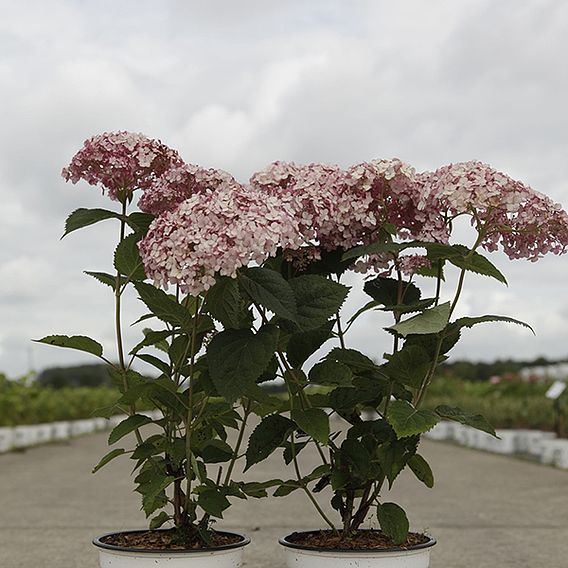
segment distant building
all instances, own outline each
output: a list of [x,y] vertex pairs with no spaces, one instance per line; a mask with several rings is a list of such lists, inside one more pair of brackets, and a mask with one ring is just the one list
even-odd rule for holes
[[548,379],[555,380],[568,381],[568,363],[564,362],[545,366],[526,367],[520,370],[519,374],[522,379],[527,381],[532,380],[544,380]]

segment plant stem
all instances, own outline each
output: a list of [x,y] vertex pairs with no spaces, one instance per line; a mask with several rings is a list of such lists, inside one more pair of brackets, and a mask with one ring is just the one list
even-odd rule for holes
[[244,411],[243,418],[237,441],[235,447],[233,455],[228,467],[224,481],[223,485],[226,486],[229,484],[234,466],[238,458],[240,449],[244,436],[245,429],[248,418],[250,416],[252,403],[250,399],[248,399],[244,407]]

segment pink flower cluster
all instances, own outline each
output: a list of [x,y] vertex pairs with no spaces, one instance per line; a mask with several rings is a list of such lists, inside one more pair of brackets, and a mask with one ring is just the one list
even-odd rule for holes
[[235,277],[237,269],[252,262],[261,263],[269,256],[274,256],[279,247],[297,248],[301,244],[298,230],[290,210],[276,197],[264,194],[233,181],[223,183],[214,190],[209,189],[193,195],[181,203],[175,210],[166,212],[154,220],[147,235],[140,243],[140,250],[147,275],[159,286],[177,283],[184,292],[198,294],[214,284],[216,274]]
[[163,175],[155,178],[145,190],[138,202],[138,206],[142,211],[156,215],[159,215],[167,211],[172,211],[180,204],[194,194],[216,189],[223,184],[235,182],[234,178],[228,173],[221,170],[207,169],[192,164],[179,163],[166,170]]
[[85,141],[83,147],[72,159],[70,165],[62,170],[62,175],[66,180],[76,184],[81,179],[92,185],[100,185],[108,194],[111,199],[122,201],[131,195],[134,190],[146,188],[173,166],[183,163],[178,153],[157,140],[150,139],[142,134],[119,131],[114,133],[104,133],[93,137]]
[[[137,189],[144,190],[139,202],[140,209],[157,216],[139,247],[147,273],[158,285],[176,284],[196,295],[212,285],[216,274],[235,276],[237,269],[251,262],[261,263],[282,249],[287,260],[302,268],[321,258],[321,252],[371,243],[384,236],[385,226],[397,240],[413,240],[448,243],[453,217],[468,214],[480,236],[480,244],[490,251],[501,247],[510,258],[527,258],[534,260],[549,252],[559,254],[568,250],[568,214],[551,200],[483,163],[475,161],[448,165],[435,171],[416,174],[412,167],[397,159],[363,162],[344,170],[334,165],[275,162],[252,176],[248,185],[239,184],[228,172],[185,164],[176,152],[158,141],[126,131],[95,136],[87,140],[62,175],[74,183],[82,179],[93,185],[101,185],[110,197],[124,202]],[[410,275],[428,264],[426,257],[411,255],[398,257],[386,253],[373,255],[353,266],[358,271],[398,269]]]
[[435,208],[452,216],[470,215],[482,239],[481,245],[489,251],[497,250],[499,243],[510,259],[523,258],[535,260],[550,252],[557,254],[565,252],[568,246],[568,215],[558,204],[524,184],[480,162],[472,161],[448,165],[433,172],[421,174],[420,200],[419,209],[426,211]]

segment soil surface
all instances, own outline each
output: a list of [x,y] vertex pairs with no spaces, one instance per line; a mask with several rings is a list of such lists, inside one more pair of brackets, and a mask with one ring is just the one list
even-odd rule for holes
[[211,532],[211,540],[210,544],[206,546],[199,540],[195,539],[187,543],[180,542],[179,535],[176,530],[170,530],[150,531],[151,530],[128,533],[116,533],[100,539],[102,543],[128,548],[134,548],[144,550],[192,550],[212,548],[238,543],[242,540],[242,536],[215,532]]
[[368,549],[371,550],[377,549],[410,548],[417,545],[426,543],[430,540],[427,536],[417,533],[409,533],[405,542],[400,545],[395,545],[391,539],[378,530],[359,530],[355,534],[345,537],[330,530],[323,530],[319,531],[294,533],[286,539],[292,543],[317,548],[323,548],[341,550]]

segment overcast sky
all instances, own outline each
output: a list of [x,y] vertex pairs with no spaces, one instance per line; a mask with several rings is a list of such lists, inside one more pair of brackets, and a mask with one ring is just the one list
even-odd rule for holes
[[[568,32],[568,3],[562,0],[514,0],[312,1],[241,0],[207,1],[89,0],[0,0],[0,194],[0,371],[16,377],[30,368],[84,361],[81,356],[29,342],[49,333],[90,334],[113,353],[112,300],[107,289],[82,274],[82,270],[108,270],[114,235],[111,221],[59,241],[66,214],[78,207],[106,207],[110,204],[95,187],[65,185],[59,173],[88,136],[105,131],[122,130],[140,131],[178,149],[187,162],[226,169],[243,181],[274,159],[349,164],[370,159],[398,157],[422,170],[469,159],[483,160],[568,206]],[[511,262],[498,254],[491,256],[510,280],[509,288],[484,278],[471,278],[459,314],[499,313],[524,319],[535,327],[537,338],[521,328],[489,324],[467,332],[453,356],[487,360],[497,357],[568,357],[568,257],[551,257],[537,263]],[[349,343],[378,358],[388,347],[379,318],[370,315],[349,338]],[[134,319],[141,309],[133,298],[125,319]],[[353,292],[348,306],[355,307],[363,296]]]

